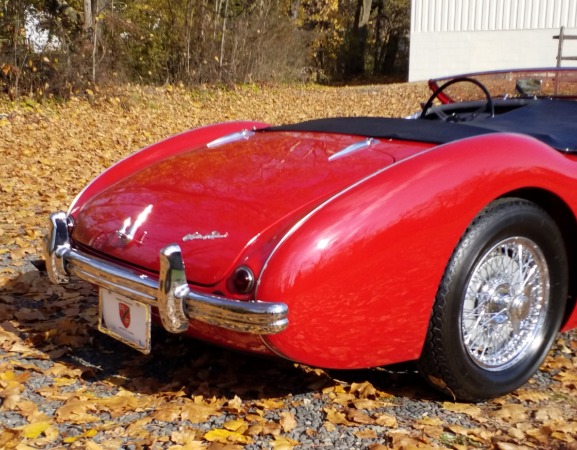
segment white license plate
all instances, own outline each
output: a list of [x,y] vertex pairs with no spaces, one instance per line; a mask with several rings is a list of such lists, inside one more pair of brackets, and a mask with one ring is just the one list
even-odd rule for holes
[[140,302],[131,299],[124,295],[100,287],[99,294],[99,322],[98,327],[100,331],[111,336],[128,345],[146,354],[150,353],[151,319],[150,306]]

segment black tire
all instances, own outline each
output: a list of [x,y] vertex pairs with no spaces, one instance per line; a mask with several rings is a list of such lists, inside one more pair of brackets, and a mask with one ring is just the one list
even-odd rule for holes
[[509,393],[525,383],[539,368],[555,339],[565,310],[568,280],[567,257],[562,235],[552,218],[539,206],[521,199],[502,199],[491,204],[472,222],[454,251],[437,292],[426,340],[419,362],[420,372],[430,384],[456,398],[469,401],[480,401]]

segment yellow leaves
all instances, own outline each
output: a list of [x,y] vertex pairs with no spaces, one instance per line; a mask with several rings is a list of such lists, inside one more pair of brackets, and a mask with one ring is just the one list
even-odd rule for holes
[[76,380],[72,378],[67,378],[61,377],[63,378],[54,378],[54,384],[59,387],[68,386],[69,386],[76,383],[77,380]]
[[534,402],[536,403],[541,402],[549,398],[549,397],[546,393],[533,390],[529,389],[520,389],[515,392],[515,396],[521,401],[526,402]]
[[352,383],[350,387],[350,393],[355,394],[355,396],[359,398],[364,399],[375,396],[379,393],[377,390],[371,383],[366,381],[361,383]]
[[568,371],[563,371],[558,373],[555,377],[556,380],[558,380],[565,385],[572,386],[576,386],[577,384],[577,373]]
[[[41,421],[10,429],[0,425],[0,448],[5,449],[14,449],[42,448],[48,445],[58,438],[59,434],[57,429],[48,421]],[[25,443],[29,441],[34,443],[38,446],[32,447],[28,447]]]
[[372,424],[375,422],[374,419],[367,414],[359,410],[351,408],[347,411],[346,415],[347,419],[354,423],[359,424]]
[[444,422],[438,418],[424,417],[424,418],[417,420],[414,426],[415,429],[420,430],[423,434],[438,440],[444,431]]
[[[405,408],[396,408],[407,401],[429,403],[422,398],[423,386],[390,387],[398,398],[380,389],[389,389],[388,379],[375,384],[355,378],[355,382],[338,381],[320,369],[293,367],[296,387],[307,395],[292,397],[278,387],[279,370],[272,363],[269,385],[252,379],[241,383],[236,364],[219,361],[210,351],[182,358],[182,374],[172,368],[160,375],[151,373],[168,350],[178,355],[168,344],[148,360],[125,352],[126,362],[116,364],[116,357],[89,331],[97,316],[92,287],[79,283],[73,289],[53,286],[36,272],[24,272],[17,266],[39,251],[47,213],[67,206],[84,184],[112,163],[147,144],[188,128],[219,121],[224,117],[261,120],[274,124],[318,117],[352,115],[404,116],[418,109],[425,87],[415,85],[408,94],[407,85],[373,86],[368,96],[366,88],[293,86],[237,87],[232,93],[212,88],[191,92],[175,86],[146,90],[131,88],[104,97],[98,92],[87,92],[92,103],[80,98],[57,107],[39,106],[0,122],[0,171],[4,176],[0,185],[0,260],[8,262],[0,271],[0,411],[20,416],[24,426],[12,429],[0,424],[0,448],[120,448],[128,441],[141,448],[166,448],[170,450],[239,449],[250,443],[275,450],[306,448],[287,436],[304,426],[288,408],[317,407],[327,431],[354,433],[359,447],[377,450],[388,448],[524,448],[574,447],[577,434],[575,387],[577,383],[577,343],[566,337],[543,367],[553,378],[551,388],[526,386],[511,396],[478,405],[448,402],[429,402],[438,414],[407,419]],[[68,356],[92,354],[88,362],[110,368],[61,363],[64,353]],[[199,425],[225,412],[231,420],[208,432]],[[50,380],[30,394],[30,378],[38,375]],[[302,431],[312,438],[321,430],[309,428]],[[467,426],[458,425],[448,417],[461,417]],[[75,434],[57,434],[68,427],[75,429]],[[47,414],[40,396],[52,405]],[[167,432],[166,423],[180,423]],[[27,299],[23,306],[16,302],[18,297]],[[283,387],[289,383],[281,373]],[[386,437],[386,444],[373,443]],[[91,344],[76,352],[78,345]]]
[[158,410],[153,414],[153,418],[160,421],[167,422],[173,422],[177,421],[180,417],[181,411],[182,409],[180,405],[177,404],[173,405],[169,405],[165,406]]
[[443,402],[442,407],[449,411],[461,413],[466,414],[474,418],[478,419],[482,417],[482,412],[480,408],[474,405],[470,404],[463,403]]
[[549,420],[558,420],[563,419],[563,411],[557,407],[553,406],[546,406],[538,409],[535,414],[534,417],[537,421],[541,422],[545,422]]
[[351,403],[355,408],[360,409],[373,409],[385,406],[390,406],[390,403],[381,399],[376,400],[370,399],[353,399]]
[[75,436],[65,437],[63,440],[64,443],[69,444],[76,442],[76,441],[94,437],[97,433],[97,429],[90,429],[85,432]]
[[350,426],[354,425],[354,422],[348,420],[346,414],[331,407],[323,408],[326,414],[326,418],[328,422],[334,425],[343,425]]
[[384,426],[390,428],[397,428],[398,424],[396,417],[388,414],[380,414],[375,417],[375,422],[377,425]]
[[201,397],[197,396],[192,402],[187,402],[182,406],[181,413],[181,420],[187,420],[193,423],[200,423],[206,421],[211,416],[218,415],[220,411],[218,403],[206,404]]
[[0,373],[0,381],[9,382],[9,381],[13,381],[15,377],[14,372],[10,370],[7,370],[7,371]]
[[109,413],[112,418],[118,417],[123,415],[127,412],[137,410],[140,404],[139,399],[127,391],[121,391],[117,395],[103,398],[95,399],[95,401],[98,406],[100,411],[105,411]]
[[176,445],[171,447],[170,446],[170,450],[192,450],[203,449],[207,447],[201,440],[201,434],[196,430],[185,430],[183,431],[175,431],[171,434],[170,439]]
[[241,420],[232,420],[224,423],[223,426],[226,430],[232,431],[241,434],[245,433],[248,429],[248,425],[245,421]]
[[17,393],[12,390],[4,390],[0,395],[0,397],[4,397],[3,398],[1,410],[15,410],[18,405],[21,401],[21,396]]
[[379,446],[369,447],[373,450],[385,450],[386,448],[403,449],[409,450],[422,449],[430,449],[433,447],[421,438],[413,437],[408,430],[399,430],[397,431],[392,431],[387,434],[388,438],[392,441],[392,445],[389,447]]
[[55,418],[58,423],[67,423],[83,424],[101,421],[97,414],[106,412],[113,418],[117,417],[129,411],[137,410],[141,405],[138,398],[131,394],[124,394],[122,391],[115,396],[95,398],[92,395],[79,393],[73,394],[65,400],[64,404],[56,411]]
[[392,396],[384,392],[378,390],[369,382],[366,381],[361,383],[352,383],[350,386],[346,387],[339,384],[323,389],[323,392],[329,396],[333,402],[346,406],[351,405],[358,409],[370,409],[392,405],[389,401]]
[[271,399],[267,399],[259,400],[255,401],[255,405],[266,410],[273,410],[281,408],[285,405],[283,401],[279,399],[273,398],[269,398]]
[[510,404],[505,404],[499,409],[491,413],[491,416],[500,420],[502,420],[508,423],[517,423],[524,422],[527,418],[527,409],[523,405],[517,404]]
[[252,436],[265,436],[269,435],[276,436],[280,435],[282,430],[281,425],[275,422],[271,421],[267,421],[262,418],[248,428],[246,434]]
[[353,426],[364,425],[374,425],[385,426],[389,428],[396,428],[398,425],[397,420],[394,416],[387,414],[376,414],[373,416],[362,411],[352,408],[348,408],[344,410],[339,410],[332,407],[326,407],[324,410],[328,424],[335,425]]
[[173,422],[177,420],[187,420],[193,423],[198,423],[206,421],[211,416],[219,414],[222,406],[222,402],[216,401],[206,401],[200,396],[196,396],[193,400],[184,398],[177,402],[173,402],[163,405],[158,405],[152,417],[157,420],[168,422]]
[[232,399],[229,400],[225,406],[225,410],[229,412],[236,413],[240,413],[244,412],[244,408],[243,403],[241,398],[235,395]]
[[23,426],[21,429],[21,436],[25,438],[34,439],[38,438],[41,434],[46,432],[50,428],[51,424],[47,421],[42,421],[44,422],[39,422]]
[[336,425],[347,426],[373,425],[384,426],[390,428],[395,428],[398,426],[397,419],[392,415],[384,413],[373,413],[370,411],[380,408],[393,406],[390,400],[392,396],[375,388],[370,382],[365,381],[360,383],[355,382],[348,386],[344,386],[339,384],[324,389],[323,392],[329,396],[334,404],[341,406],[341,408],[329,407],[323,408],[326,415],[326,421],[324,425],[327,430],[334,430]]
[[281,418],[280,420],[280,424],[284,432],[288,433],[289,432],[293,430],[297,426],[297,422],[294,416],[291,412],[285,411],[284,411],[280,413]]
[[512,438],[518,441],[521,441],[526,438],[526,433],[515,426],[513,426],[507,430],[507,434]]
[[23,383],[28,378],[28,374],[24,373],[17,375],[15,373],[9,366],[4,365],[0,367],[0,379],[0,410],[15,410],[21,401],[21,393],[25,390]]
[[565,442],[570,443],[577,443],[577,422],[567,423],[562,421],[556,423],[554,422],[548,425],[548,426],[551,431],[551,437],[556,440]]
[[96,411],[95,405],[84,398],[73,396],[62,406],[57,411],[55,417],[58,423],[71,423],[82,424],[94,422],[99,422],[100,418],[92,413]]
[[220,429],[215,429],[208,432],[204,435],[204,439],[210,442],[217,442],[225,444],[229,443],[233,443],[246,444],[252,443],[252,439],[250,436],[246,436],[238,432],[224,428]]
[[21,440],[19,436],[20,434],[18,430],[9,429],[0,424],[0,448],[5,449],[10,449],[15,448]]
[[273,450],[292,450],[295,446],[299,445],[299,442],[294,440],[287,437],[279,436],[275,436],[273,440],[270,444]]
[[379,436],[378,435],[376,431],[372,429],[363,429],[365,430],[360,430],[354,433],[355,436],[359,439],[375,439]]
[[45,371],[46,374],[56,377],[76,378],[82,375],[82,370],[79,368],[74,368],[64,364],[57,363]]

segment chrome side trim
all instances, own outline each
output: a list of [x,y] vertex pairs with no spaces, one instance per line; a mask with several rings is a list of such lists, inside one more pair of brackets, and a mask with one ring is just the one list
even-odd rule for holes
[[234,142],[243,140],[247,140],[255,134],[255,132],[251,130],[246,130],[246,129],[239,132],[236,132],[216,139],[206,144],[207,148],[214,148],[226,144]]
[[123,294],[135,300],[158,308],[163,327],[174,334],[187,330],[189,320],[197,320],[231,330],[255,334],[274,334],[283,331],[288,325],[288,308],[286,304],[278,302],[242,301],[215,296],[191,290],[186,279],[185,269],[180,248],[177,244],[171,244],[160,251],[160,272],[158,280],[136,271],[85,253],[72,247],[68,231],[68,221],[66,213],[58,212],[51,215],[48,233],[46,237],[44,250],[48,276],[54,284],[66,284],[72,275],[101,287]]
[[329,162],[340,158],[360,150],[367,148],[371,146],[379,143],[379,141],[373,138],[368,138],[360,142],[350,145],[339,151],[335,153],[328,158]]

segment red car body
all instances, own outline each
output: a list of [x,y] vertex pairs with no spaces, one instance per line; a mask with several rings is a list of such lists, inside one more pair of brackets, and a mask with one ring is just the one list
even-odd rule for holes
[[[278,306],[279,328],[261,333],[222,325],[220,320],[197,319],[190,303],[185,309],[186,326],[177,323],[172,331],[184,331],[191,336],[232,348],[272,355],[319,367],[345,369],[372,367],[419,359],[425,343],[437,292],[455,249],[479,213],[498,199],[512,197],[535,203],[557,221],[564,236],[577,236],[577,154],[559,151],[532,136],[506,131],[475,134],[439,143],[422,139],[377,137],[358,133],[293,128],[273,128],[257,122],[233,122],[191,130],[146,148],[111,167],[81,192],[67,213],[52,221],[45,258],[53,281],[62,282],[72,273],[102,286],[98,279],[80,275],[79,263],[69,255],[74,252],[126,269],[156,282],[163,267],[158,255],[168,244],[177,243],[182,254],[187,290],[243,304],[274,302]],[[577,327],[574,283],[568,283],[570,297],[562,315],[561,330]],[[570,275],[575,272],[573,239],[566,239]],[[250,271],[235,276],[239,267]],[[66,242],[58,237],[59,231],[66,234]],[[162,276],[157,289],[165,286]]]

